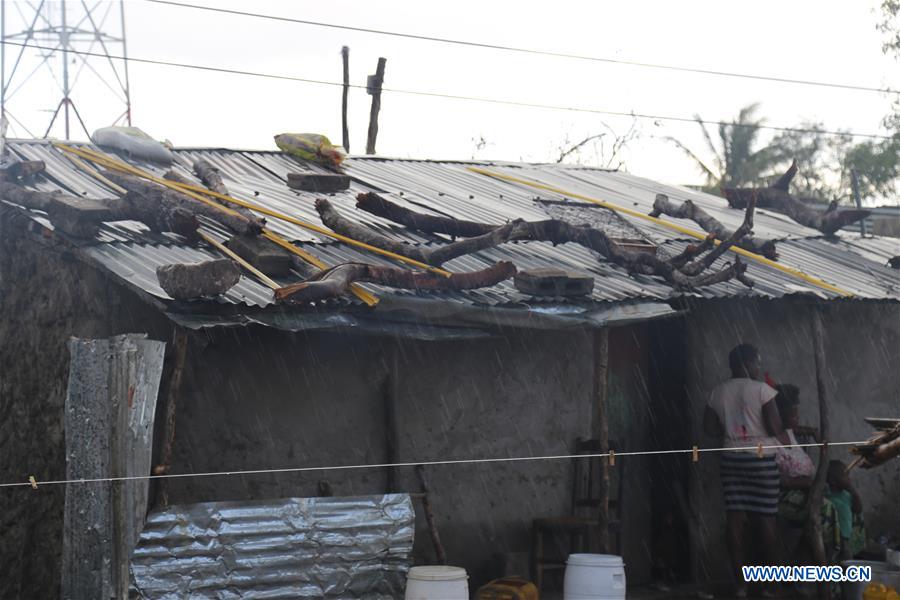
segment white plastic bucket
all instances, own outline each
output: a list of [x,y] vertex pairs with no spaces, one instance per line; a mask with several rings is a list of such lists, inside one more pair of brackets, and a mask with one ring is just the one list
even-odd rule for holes
[[446,566],[416,566],[409,570],[405,595],[405,600],[468,600],[468,577],[465,568]]
[[565,572],[564,585],[564,600],[624,600],[626,596],[626,580],[623,561],[620,556],[600,554],[571,554],[568,558]]

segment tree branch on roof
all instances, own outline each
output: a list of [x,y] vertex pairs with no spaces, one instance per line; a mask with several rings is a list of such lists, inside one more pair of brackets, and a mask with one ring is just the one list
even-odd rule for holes
[[475,222],[418,213],[389,201],[374,193],[362,193],[357,196],[357,207],[365,211],[387,219],[412,229],[424,232],[444,234],[456,237],[473,237],[486,234],[496,229],[497,225],[489,225]]
[[[735,278],[749,287],[754,283],[745,275],[746,264],[737,259],[729,267],[712,274],[702,274],[718,257],[749,234],[752,229],[753,206],[748,207],[744,225],[714,249],[712,238],[698,245],[689,246],[682,254],[666,260],[652,254],[628,251],[617,244],[602,230],[585,226],[577,226],[558,219],[531,222],[514,221],[503,226],[467,222],[461,227],[456,227],[455,218],[419,215],[372,193],[357,196],[357,206],[368,212],[393,220],[396,215],[406,227],[429,233],[441,232],[459,235],[461,231],[488,231],[503,232],[494,240],[511,241],[545,241],[553,244],[576,243],[592,250],[631,273],[660,276],[678,289],[691,289]],[[392,249],[401,254],[413,246],[398,244]],[[712,254],[711,258],[696,258],[705,252]]]
[[[732,233],[719,221],[710,215],[690,200],[686,201],[680,205],[673,204],[665,194],[656,194],[653,210],[648,214],[656,218],[662,214],[675,218],[694,220],[703,230],[719,239],[725,239],[731,237]],[[774,240],[759,240],[751,234],[743,237],[737,245],[751,252],[762,255],[773,260],[778,259]]]
[[723,188],[723,192],[730,206],[734,208],[745,208],[751,199],[755,197],[760,208],[768,208],[784,214],[800,224],[820,231],[827,236],[831,236],[840,229],[870,215],[870,211],[855,209],[837,210],[837,205],[833,203],[823,212],[810,208],[802,200],[791,195],[788,190],[791,181],[797,172],[797,164],[795,160],[786,173],[782,175],[773,186],[761,188]]
[[[210,200],[231,210],[238,213],[252,223],[258,222],[265,226],[266,219],[262,217],[259,217],[250,210],[244,207],[230,204],[226,201],[215,197],[209,197]],[[162,176],[166,179],[178,183],[192,185],[196,185],[194,182],[178,173],[174,169],[170,169]],[[207,185],[208,188],[218,193],[227,194],[227,190],[224,192],[220,192],[219,189],[224,189],[224,185],[217,190]]]
[[45,211],[54,227],[74,237],[94,237],[101,222],[107,221],[132,220],[143,222],[152,230],[158,232],[170,231],[196,240],[197,220],[194,214],[181,206],[168,203],[160,203],[143,195],[131,193],[120,199],[92,199],[70,196],[57,192],[44,192],[29,190],[12,183],[0,182],[0,198],[25,207]]
[[316,199],[315,206],[324,224],[335,232],[379,248],[434,266],[439,266],[457,257],[501,244],[510,239],[517,221],[489,230],[485,234],[468,238],[441,246],[431,248],[396,242],[366,227],[353,222],[340,215],[327,199]]
[[190,213],[217,221],[235,232],[248,235],[256,235],[260,233],[265,225],[264,221],[257,217],[249,218],[229,208],[217,206],[205,203],[160,185],[131,176],[106,170],[103,175],[132,194],[142,196],[161,207],[180,208]]
[[220,173],[219,169],[215,167],[205,159],[199,159],[193,163],[193,167],[194,173],[198,176],[205,186],[211,190],[224,195],[228,195],[229,193]]
[[515,276],[516,267],[510,262],[502,261],[482,270],[465,273],[456,273],[448,277],[428,272],[416,272],[397,267],[381,266],[363,263],[345,263],[320,272],[304,282],[287,286],[275,291],[276,301],[290,303],[308,303],[335,297],[349,293],[351,284],[357,282],[368,282],[394,288],[424,290],[443,290],[448,291],[474,289],[488,287]]

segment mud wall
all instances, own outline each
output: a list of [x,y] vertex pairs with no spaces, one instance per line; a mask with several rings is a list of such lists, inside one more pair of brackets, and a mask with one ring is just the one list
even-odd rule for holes
[[[591,436],[592,342],[588,333],[513,333],[478,341],[417,342],[330,333],[286,334],[266,330],[220,332],[191,347],[176,425],[174,472],[376,463],[387,461],[385,379],[393,372],[390,386],[396,402],[397,439],[396,459],[403,462],[455,459],[569,454],[577,436]],[[527,566],[532,518],[570,514],[573,466],[569,460],[536,462],[433,466],[426,469],[438,523],[449,560],[470,570],[473,585],[500,574],[500,556],[508,555]],[[382,469],[172,480],[169,491],[171,503],[318,494],[323,480],[336,496],[385,492],[388,474]],[[644,351],[631,329],[614,333],[611,342],[611,429],[621,448],[640,447],[648,426],[643,389]],[[646,539],[650,527],[645,500],[650,481],[639,463],[629,462],[626,493],[631,501],[625,552],[633,581],[647,578]],[[417,501],[416,559],[428,563],[434,556],[421,508]],[[396,471],[399,490],[419,492],[419,482],[411,467]],[[564,557],[568,539],[547,542]]]
[[[102,338],[126,332],[149,332],[154,339],[165,339],[171,328],[162,317],[94,269],[77,260],[68,250],[27,231],[30,221],[0,207],[0,481],[20,481],[33,474],[38,481],[64,478],[66,472],[63,415],[69,360],[66,342],[72,336]],[[0,492],[0,599],[59,598],[64,490],[62,486],[41,486],[36,492],[28,488],[6,488]]]
[[[729,375],[727,354],[736,344],[745,341],[760,348],[764,368],[777,382],[798,384],[801,391],[801,422],[818,427],[818,409],[811,327],[811,305],[785,301],[707,301],[694,304],[687,318],[688,344],[687,388],[695,439],[712,444],[702,433],[702,415],[710,390]],[[898,417],[900,389],[900,305],[855,301],[829,304],[824,317],[827,391],[831,409],[831,441],[866,440],[873,430],[862,419],[868,416]],[[692,485],[692,504],[701,519],[694,542],[695,567],[700,578],[725,579],[729,577],[727,555],[724,543],[724,509],[717,460],[711,458],[699,462]],[[900,460],[872,470],[854,470],[852,479],[863,498],[868,536],[876,538],[883,533],[900,534]],[[853,457],[845,447],[833,447],[829,456],[849,462]]]

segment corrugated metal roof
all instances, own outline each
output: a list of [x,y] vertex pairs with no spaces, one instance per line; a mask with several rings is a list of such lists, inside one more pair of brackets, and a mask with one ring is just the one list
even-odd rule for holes
[[[738,227],[744,213],[729,208],[723,199],[689,189],[660,184],[625,173],[558,165],[531,165],[352,158],[345,165],[353,180],[350,190],[328,196],[340,213],[397,241],[412,244],[443,243],[444,236],[421,234],[355,208],[356,193],[375,191],[404,206],[420,212],[499,224],[515,219],[543,220],[555,211],[540,200],[566,201],[566,218],[575,221],[591,220],[619,233],[632,230],[656,243],[663,254],[680,251],[687,242],[683,233],[631,216],[625,216],[555,193],[478,174],[468,168],[473,165],[557,187],[564,192],[585,195],[645,213],[650,211],[656,193],[664,193],[679,201],[690,199],[731,228]],[[825,240],[819,232],[799,225],[784,216],[758,211],[754,231],[758,237],[779,239],[780,264],[799,269],[865,299],[900,299],[900,272],[884,267],[888,258],[900,253],[895,240],[862,238],[841,232],[840,240]],[[501,260],[512,261],[520,270],[554,266],[594,275],[596,283],[590,301],[613,302],[640,299],[664,300],[682,295],[657,277],[632,275],[579,245],[520,241],[455,259],[445,265],[448,270],[459,272],[481,269]],[[233,195],[320,225],[312,202],[320,195],[292,190],[286,186],[286,174],[293,171],[322,171],[322,167],[304,164],[278,152],[258,152],[217,149],[175,150],[180,162],[188,164],[201,157],[217,166]],[[202,260],[215,255],[213,251],[186,245],[177,236],[153,234],[138,222],[106,223],[95,241],[79,241],[88,256],[123,279],[158,298],[167,299],[156,280],[155,269],[162,264]],[[35,189],[101,197],[113,194],[77,170],[60,152],[44,141],[9,141],[9,148],[20,157],[45,160],[49,177],[40,177]],[[692,294],[706,297],[753,296],[772,297],[811,292],[830,299],[837,296],[797,277],[751,261],[747,274],[758,282],[752,291],[736,281],[704,287]],[[572,302],[562,298],[536,298],[519,293],[509,280],[487,289],[436,293],[368,288],[380,295],[439,297],[441,301],[480,305],[529,306],[538,303]],[[276,219],[269,219],[269,226],[330,265],[351,261],[394,264],[386,259]],[[261,308],[272,304],[272,292],[247,276],[218,302]],[[160,176],[165,171],[157,165],[131,162]],[[47,228],[53,228],[42,213],[32,210],[32,217]],[[210,230],[223,240],[229,232],[213,225]],[[175,166],[183,176],[194,178],[185,166]],[[723,266],[733,255],[726,254],[715,267]],[[691,221],[676,221],[681,225],[697,229]],[[359,303],[350,297],[339,304]]]

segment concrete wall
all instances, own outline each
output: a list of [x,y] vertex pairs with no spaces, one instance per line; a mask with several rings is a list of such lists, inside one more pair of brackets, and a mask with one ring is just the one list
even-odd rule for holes
[[[743,340],[760,347],[764,368],[776,381],[797,384],[801,390],[801,420],[807,424],[818,426],[818,407],[811,333],[810,306],[786,301],[748,301],[743,302],[699,301],[690,306],[691,311],[687,318],[688,343],[687,387],[695,438],[709,445],[713,442],[702,437],[702,413],[710,391],[719,381],[728,377],[727,354],[731,348]],[[828,397],[831,403],[832,441],[866,440],[873,430],[862,420],[867,416],[899,416],[900,402],[900,306],[856,301],[829,304],[825,318]],[[724,511],[717,461],[712,456],[699,462],[692,485],[692,502],[700,517],[695,546],[696,567],[703,578],[724,579],[728,577],[723,529]],[[854,470],[852,479],[863,497],[867,527],[871,538],[883,533],[900,533],[900,462],[895,461],[871,471]],[[849,461],[853,458],[847,448],[831,448],[831,457]]]
[[[172,329],[166,320],[94,269],[78,261],[64,249],[47,240],[39,244],[26,230],[32,221],[0,209],[0,482],[21,481],[33,474],[38,481],[64,478],[66,473],[63,411],[68,375],[69,358],[66,343],[70,336],[102,338],[126,332],[149,332],[154,339],[164,339]],[[59,598],[64,486],[41,486],[36,492],[28,488],[7,488],[0,491],[0,599]]]

